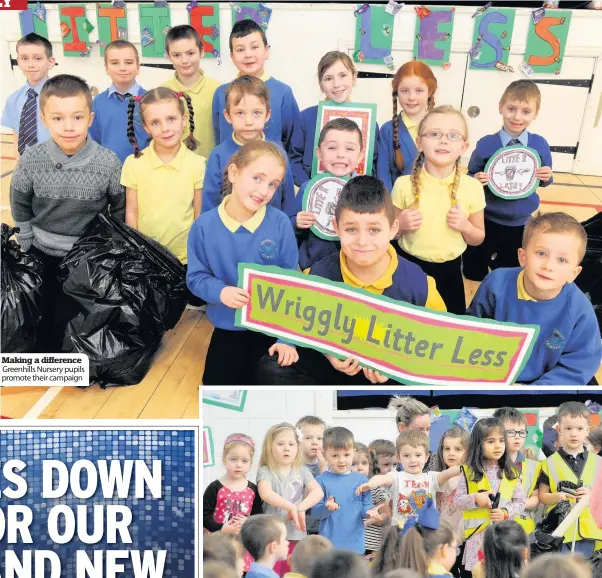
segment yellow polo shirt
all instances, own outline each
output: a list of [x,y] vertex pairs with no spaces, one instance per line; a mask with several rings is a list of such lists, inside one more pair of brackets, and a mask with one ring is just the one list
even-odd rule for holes
[[528,301],[532,301],[536,302],[537,300],[530,296],[526,290],[524,283],[524,268],[519,274],[517,280],[517,295],[518,299]]
[[177,155],[170,163],[166,164],[157,156],[152,142],[138,159],[131,154],[124,163],[121,178],[122,185],[136,190],[138,199],[138,230],[166,247],[183,263],[187,264],[187,237],[194,220],[193,202],[195,189],[202,189],[206,159],[194,153],[182,144]]
[[[162,85],[171,89],[177,92],[184,92],[190,96],[192,103],[194,114],[194,126],[195,124],[194,136],[199,143],[196,153],[208,159],[211,150],[215,147],[213,132],[212,117],[212,104],[214,94],[219,85],[218,81],[206,76],[201,68],[201,76],[198,82],[190,88],[186,88],[181,84],[176,75],[171,79]],[[187,137],[189,133],[188,127],[186,127],[183,138]]]
[[[420,190],[419,207],[422,217],[422,224],[417,231],[403,234],[399,241],[400,247],[409,254],[429,262],[445,262],[455,259],[465,251],[467,246],[460,232],[454,230],[447,225],[447,215],[451,208],[451,191],[455,176],[455,170],[446,179],[438,179],[422,168],[419,179]],[[467,216],[485,210],[485,197],[483,187],[479,181],[462,173],[456,195],[457,203]],[[415,196],[412,190],[411,174],[397,178],[393,188],[392,197],[394,205],[401,210],[410,208],[415,201]]]
[[405,112],[402,111],[400,117],[402,121],[408,130],[408,131],[414,140],[415,143],[418,135],[418,124],[413,121],[407,116]]
[[[393,275],[397,268],[398,264],[398,256],[393,246],[389,245],[387,252],[390,257],[390,262],[388,267],[381,277],[371,283],[366,283],[358,279],[349,269],[346,262],[346,257],[342,250],[340,252],[340,264],[343,281],[351,286],[361,288],[376,294],[382,294],[384,290],[393,285]],[[438,311],[447,311],[446,307],[437,289],[435,280],[431,277],[427,275],[427,298],[424,307]]]
[[231,195],[230,194],[226,196],[218,207],[218,214],[223,223],[230,232],[234,233],[241,227],[243,227],[253,234],[256,231],[263,221],[267,210],[265,205],[260,208],[252,217],[243,223],[240,223],[230,216],[226,211],[226,206],[231,200]]

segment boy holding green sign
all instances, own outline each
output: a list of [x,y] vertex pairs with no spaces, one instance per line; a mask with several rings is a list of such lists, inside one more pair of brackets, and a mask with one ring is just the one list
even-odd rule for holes
[[587,240],[586,232],[578,221],[564,212],[537,214],[527,222],[518,256],[522,268],[500,268],[490,273],[481,284],[468,310],[469,315],[506,322],[540,325],[540,331],[530,357],[518,379],[521,384],[552,385],[587,385],[599,367],[602,356],[601,336],[595,313],[589,300],[573,282],[581,271],[580,264],[584,256]]
[[[433,279],[429,277],[416,265],[398,256],[390,242],[396,235],[399,227],[390,195],[380,180],[370,176],[357,176],[348,181],[341,191],[335,210],[335,227],[341,243],[341,251],[332,253],[313,265],[309,273],[398,300],[439,311],[446,310]],[[344,360],[308,348],[298,347],[299,361],[288,367],[279,367],[275,357],[264,356],[259,362],[259,383],[271,384],[351,385],[386,382],[388,378],[373,370],[362,368],[357,360],[350,357]]]

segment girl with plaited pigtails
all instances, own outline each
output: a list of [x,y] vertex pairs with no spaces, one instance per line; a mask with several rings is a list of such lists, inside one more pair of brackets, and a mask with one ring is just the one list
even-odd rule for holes
[[[392,93],[393,115],[392,120],[384,124],[380,129],[378,143],[376,176],[384,182],[387,189],[390,193],[397,178],[410,173],[415,159],[418,153],[416,145],[418,125],[427,113],[435,107],[435,95],[437,88],[437,81],[429,66],[419,60],[413,60],[401,66],[397,71],[392,81]],[[398,115],[398,103],[401,111]]]
[[[169,249],[183,264],[187,265],[187,237],[194,220],[200,214],[202,190],[206,159],[194,153],[199,144],[194,137],[194,115],[190,96],[164,87],[160,87],[146,93],[143,97],[130,98],[128,110],[128,120],[127,135],[135,153],[125,160],[120,183],[126,187],[126,223]],[[136,102],[140,103],[140,114],[144,128],[152,140],[147,148],[141,151],[134,130],[134,113]],[[183,130],[188,123],[190,135],[182,142]],[[189,303],[199,304],[189,295]]]

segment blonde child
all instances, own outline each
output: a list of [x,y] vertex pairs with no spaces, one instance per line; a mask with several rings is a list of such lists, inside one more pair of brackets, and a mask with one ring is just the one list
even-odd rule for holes
[[[319,85],[327,101],[338,104],[343,104],[350,101],[351,94],[357,80],[357,71],[352,60],[348,54],[338,51],[330,51],[321,58],[318,65],[318,75]],[[291,143],[291,163],[295,184],[300,187],[311,178],[312,168],[315,151],[315,134],[317,122],[318,106],[314,105],[300,112],[300,121],[296,124]],[[374,160],[374,168],[376,165],[376,149],[375,147]],[[375,132],[378,136],[378,124]]]
[[[254,441],[246,434],[236,433],[228,436],[225,441],[222,458],[226,471],[222,477],[209,484],[204,493],[203,500],[203,528],[209,532],[220,532],[238,535],[243,523],[248,516],[262,513],[261,501],[255,484],[247,480],[247,475],[251,467],[255,449]],[[246,556],[245,561],[245,570],[247,570],[251,560]]]
[[460,157],[469,147],[467,123],[461,112],[446,105],[431,109],[418,125],[417,147],[419,152],[410,175],[403,176],[396,181],[392,193],[393,201],[398,210],[401,234],[399,241],[399,251],[402,256],[420,266],[426,274],[433,277],[449,312],[461,315],[465,314],[466,307],[461,265],[461,257],[468,244],[477,245],[483,242],[484,236],[483,212],[485,205],[485,198],[481,184],[476,179],[460,173]]
[[[288,556],[293,552],[297,542],[306,536],[305,519],[306,510],[317,504],[323,496],[322,490],[307,468],[302,465],[302,458],[297,431],[292,424],[284,422],[270,427],[264,438],[257,477],[257,482],[259,494],[264,503],[264,513],[271,514],[283,521],[286,527],[286,538],[289,542]],[[290,570],[285,559],[276,564],[275,571],[281,576]]]
[[[246,143],[257,140],[266,140],[264,129],[271,115],[269,90],[261,79],[245,75],[237,78],[227,86],[225,93],[226,105],[223,115],[232,126],[234,132],[214,148],[209,157],[203,187],[202,211],[205,212],[217,207],[221,201],[225,171],[232,156]],[[286,213],[291,218],[295,213],[295,191],[292,174],[287,161],[285,178],[271,199],[270,204]]]
[[[213,134],[211,120],[211,107],[214,94],[219,84],[216,80],[206,76],[203,70],[200,66],[200,62],[204,55],[203,41],[198,33],[191,25],[179,25],[170,28],[165,38],[165,53],[175,69],[174,77],[162,85],[178,92],[184,92],[191,100],[195,118],[197,122],[190,127],[190,132],[199,144],[196,150],[197,153],[206,159],[214,146]],[[186,130],[184,137],[188,138],[189,134]]]
[[[396,428],[399,433],[408,430],[414,430],[422,432],[428,437],[430,432],[431,425],[430,410],[424,403],[409,396],[401,396],[395,395],[389,401],[388,409],[396,411],[395,422],[396,420]],[[429,450],[423,472],[433,471],[437,471],[437,454]],[[397,469],[401,468],[401,464],[397,464]]]
[[241,577],[245,571],[244,555],[250,557],[244,550],[239,535],[230,534],[220,531],[215,533],[203,536],[203,563],[204,577],[206,566],[211,563],[220,563],[234,571],[236,576]]
[[[255,368],[263,353],[278,354],[279,365],[289,365],[298,359],[295,348],[266,335],[235,327],[235,311],[249,302],[250,296],[248,292],[238,287],[238,263],[243,262],[277,266],[294,270],[297,266],[298,253],[293,231],[288,218],[281,212],[268,204],[284,177],[286,162],[280,150],[274,143],[254,141],[243,146],[231,159],[227,169],[228,176],[225,188],[226,196],[218,208],[203,214],[193,224],[188,240],[189,263],[187,281],[189,291],[207,301],[207,316],[215,327],[206,356],[203,383],[207,385],[229,384],[246,385],[255,383]],[[234,354],[236,362],[231,362]]]
[[[468,453],[469,433],[456,425],[444,432],[439,442],[437,457],[437,470],[443,471],[451,467],[461,466],[465,463]],[[463,512],[454,506],[454,500],[460,478],[459,476],[450,479],[442,486],[437,494],[437,506],[443,520],[447,522],[455,531],[458,544],[463,544],[464,538],[462,523]]]
[[[421,61],[413,60],[402,65],[397,71],[392,81],[393,118],[381,127],[378,140],[376,176],[384,182],[388,191],[392,191],[393,185],[399,177],[410,173],[418,152],[416,145],[418,134],[418,126],[428,111],[432,110],[435,105],[435,93],[437,89],[437,81],[430,67]],[[399,116],[397,112],[398,103],[402,110]]]
[[[357,124],[348,118],[338,118],[328,122],[321,130],[316,153],[326,172],[338,177],[347,178],[353,176],[364,154],[362,133]],[[308,180],[300,188],[296,197],[296,214],[292,219],[299,244],[299,263],[301,270],[306,270],[325,257],[341,250],[340,242],[322,239],[313,233],[310,228],[316,221],[316,217],[312,212],[303,210],[302,203]]]
[[315,535],[303,538],[296,546],[293,553],[290,558],[291,572],[287,572],[283,578],[308,578],[316,558],[323,553],[333,549],[332,543],[326,538],[322,536]]
[[592,578],[592,566],[587,560],[579,556],[574,556],[558,553],[551,553],[540,556],[526,567],[526,571],[522,574],[523,578]]
[[[522,515],[525,504],[524,492],[519,481],[519,476],[506,450],[506,438],[503,423],[495,418],[484,418],[477,421],[471,433],[467,463],[462,466],[463,474],[460,478],[453,504],[457,508],[463,511],[464,534],[466,539],[463,563],[466,570],[471,571],[477,565],[479,552],[482,548],[484,531],[490,523],[496,523]],[[500,493],[499,503],[494,509],[491,496]]]

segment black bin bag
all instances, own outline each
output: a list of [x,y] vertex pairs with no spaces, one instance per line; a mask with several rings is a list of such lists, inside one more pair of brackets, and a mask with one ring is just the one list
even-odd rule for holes
[[185,268],[169,250],[123,223],[100,213],[62,262],[60,276],[63,281],[63,291],[71,302],[71,312],[63,343],[63,352],[88,354],[90,365],[90,382],[105,385],[132,385],[140,382],[149,370],[164,333],[176,325],[186,305],[186,291]]
[[583,269],[574,282],[584,292],[591,302],[597,317],[599,325],[602,331],[602,213],[599,213],[588,220],[582,223],[587,233],[587,246],[585,255],[581,264]]
[[43,301],[41,291],[43,280],[43,265],[37,258],[30,254],[23,252],[16,241],[10,238],[20,230],[2,222],[1,230],[1,353],[30,353],[35,351],[36,337],[36,331],[42,316]]
[[568,500],[561,501],[544,516],[537,524],[536,529],[529,537],[531,558],[547,553],[556,552],[561,550],[564,540],[564,536],[556,537],[552,535],[561,522],[567,517],[571,510],[571,506]]

